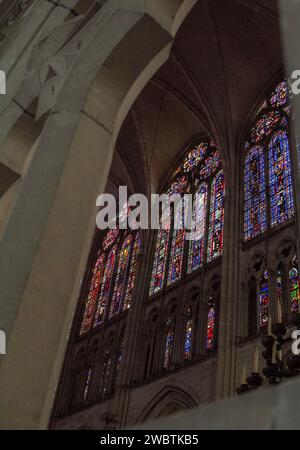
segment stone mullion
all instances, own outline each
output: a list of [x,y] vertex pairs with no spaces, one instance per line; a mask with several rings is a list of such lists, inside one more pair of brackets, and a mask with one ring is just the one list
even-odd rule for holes
[[291,306],[290,308],[291,303],[291,299],[289,287],[289,273],[288,269],[285,264],[284,267],[282,277],[282,289],[283,293],[282,297],[282,303],[283,301],[282,308],[283,322],[285,323],[292,319],[291,312]]
[[123,360],[120,367],[119,377],[116,389],[116,393],[112,404],[111,409],[116,416],[120,426],[125,423],[126,417],[126,410],[128,406],[128,391],[132,382],[140,378],[141,374],[141,368],[143,361],[141,352],[141,358],[137,357],[137,353],[140,352],[139,345],[141,344],[138,338],[142,333],[143,318],[143,314],[148,297],[148,290],[144,287],[149,285],[148,280],[150,275],[151,265],[151,246],[153,242],[153,233],[143,231],[141,236],[142,240],[141,252],[138,258],[138,262],[136,272],[136,281],[133,292],[133,300],[128,315],[124,339],[123,354]]
[[[174,346],[174,350],[172,358],[174,366],[181,366],[184,362],[184,340],[186,323],[185,312],[185,302],[179,302],[177,309],[175,321],[175,333]],[[184,292],[180,291],[179,294],[179,298],[182,298]]]
[[204,355],[206,350],[205,346],[205,342],[207,329],[208,304],[208,293],[207,296],[205,291],[204,290],[201,294],[199,301],[198,318],[198,324],[199,322],[198,329],[197,341],[198,343],[198,351],[197,355],[199,356]]
[[277,299],[276,292],[276,287],[277,279],[276,274],[272,269],[268,269],[268,276],[269,296],[269,315],[271,315],[272,319],[272,323],[277,323],[278,311]]
[[200,354],[199,353],[199,346],[200,340],[198,336],[199,336],[200,327],[199,314],[199,308],[200,310],[199,303],[199,297],[198,295],[197,301],[192,304],[192,318],[193,322],[192,335],[192,359]]
[[[236,386],[235,373],[235,339],[237,328],[236,312],[237,298],[239,289],[238,241],[240,237],[239,229],[240,223],[238,214],[239,210],[238,196],[239,188],[239,178],[238,173],[233,181],[230,192],[227,186],[224,207],[225,208],[224,235],[224,244],[222,260],[221,291],[220,295],[219,318],[218,345],[216,388],[216,398],[219,399],[229,396],[233,394]],[[236,197],[232,196],[234,192]]]
[[163,370],[163,357],[165,349],[166,339],[166,334],[165,317],[163,316],[159,318],[159,321],[157,329],[156,339],[154,351],[153,368],[153,375],[157,375],[161,373]]
[[260,288],[261,278],[261,274],[259,274],[259,275],[256,279],[256,312],[257,310],[256,319],[256,328],[258,334],[260,331]]
[[128,314],[125,334],[124,339],[124,355],[125,359],[121,367],[120,374],[120,385],[129,385],[139,372],[138,367],[134,367],[135,355],[137,349],[138,341],[137,337],[142,331],[142,318],[145,305],[148,300],[148,292],[145,288],[148,284],[151,262],[149,257],[152,241],[152,237],[148,233],[144,232],[144,243],[142,240],[142,246],[138,261],[136,272],[136,283],[133,292],[133,299],[131,307]]

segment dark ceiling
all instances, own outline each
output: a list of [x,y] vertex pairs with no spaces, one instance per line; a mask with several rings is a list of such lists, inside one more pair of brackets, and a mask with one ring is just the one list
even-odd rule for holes
[[[177,35],[170,59],[159,71],[145,88],[137,100],[124,123],[119,136],[116,155],[114,159],[108,189],[113,190],[120,183],[125,183],[137,192],[157,192],[167,178],[187,144],[198,135],[209,133],[218,142],[227,171],[233,170],[241,148],[241,140],[251,114],[263,97],[265,91],[282,76],[283,65],[277,4],[276,0],[200,0],[186,19]],[[124,164],[123,168],[119,167],[121,158]]]

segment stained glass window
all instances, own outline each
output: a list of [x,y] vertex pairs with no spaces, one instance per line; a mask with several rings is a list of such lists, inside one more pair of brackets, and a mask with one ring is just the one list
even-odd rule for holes
[[[294,216],[294,205],[289,133],[289,116],[291,112],[290,98],[291,92],[287,82],[283,80],[274,90],[259,109],[252,129],[245,146],[246,153],[244,173],[244,240],[248,241],[264,233],[268,227],[274,227],[285,222]],[[266,218],[270,215],[270,225]]]
[[188,155],[183,164],[184,171],[188,173],[193,171],[199,164],[202,161],[206,154],[208,150],[208,144],[205,142],[197,144]]
[[300,292],[299,283],[299,272],[297,260],[296,256],[292,259],[291,263],[291,267],[289,273],[289,282],[291,301],[291,313],[295,313],[299,312]]
[[[222,256],[223,246],[224,204],[225,186],[220,154],[213,140],[206,138],[191,147],[181,165],[175,171],[166,191],[167,195],[180,195],[182,199],[182,211],[177,204],[169,209],[163,209],[160,225],[156,240],[150,286],[150,296],[159,293],[165,288],[181,280],[184,274],[190,274],[203,267],[207,263]],[[192,200],[187,206],[184,196],[190,193]],[[183,267],[183,261],[187,260],[187,268]],[[209,200],[211,204],[210,215],[208,209]],[[207,236],[210,223],[210,234]]]
[[168,320],[166,324],[167,328],[167,333],[165,342],[164,361],[164,369],[168,369],[171,365],[172,361],[172,357],[174,348],[174,344],[175,330],[174,323],[172,320]]
[[276,294],[277,300],[281,306],[281,308],[283,308],[284,296],[284,290],[283,286],[284,282],[284,271],[283,266],[284,265],[280,264],[277,269],[277,275],[276,279],[277,283],[276,288]]
[[185,240],[184,215],[183,206],[183,202],[182,201],[182,208],[177,208],[174,219],[176,223],[181,225],[181,228],[177,229],[173,228],[173,233],[170,251],[170,260],[168,276],[168,285],[180,280],[182,272],[182,267],[184,250]]
[[111,370],[112,360],[110,355],[108,351],[107,350],[106,355],[101,372],[100,381],[100,385],[99,389],[101,394],[104,395],[108,393],[109,392],[110,380]]
[[254,146],[248,154],[245,164],[244,187],[245,204],[244,205],[244,232],[245,240],[251,239],[259,235],[265,231],[267,226],[266,205],[265,178],[264,155],[263,147],[258,146]]
[[91,363],[88,369],[85,385],[84,389],[83,400],[86,401],[87,401],[89,393],[90,388],[90,384],[93,372],[93,363]]
[[79,335],[82,336],[89,332],[92,327],[96,327],[102,324],[105,316],[106,308],[110,307],[108,317],[109,319],[129,308],[131,300],[136,277],[136,271],[141,244],[139,234],[135,232],[121,231],[118,229],[109,231],[99,240],[97,257],[92,269],[88,275],[88,286],[83,294],[85,299],[84,306],[83,317],[80,329]]
[[184,359],[186,360],[191,359],[192,355],[192,344],[193,328],[192,311],[190,307],[187,310],[187,318],[185,327],[185,331],[184,352]]
[[137,265],[141,249],[141,240],[139,234],[137,234],[134,242],[131,259],[128,277],[127,279],[125,296],[124,303],[124,308],[122,309],[126,310],[130,308],[133,294],[133,290],[135,285]]
[[199,188],[194,201],[193,208],[193,222],[194,226],[192,239],[189,244],[188,271],[189,274],[198,269],[203,265],[204,261],[205,240],[206,224],[207,204],[208,188],[206,183],[203,183]]
[[118,250],[116,245],[110,252],[107,259],[104,273],[102,281],[99,299],[95,317],[94,326],[95,327],[99,325],[103,322],[104,318],[105,311],[108,301],[111,287],[112,279],[114,272],[117,255]]
[[211,195],[210,218],[209,224],[208,243],[208,247],[207,258],[209,262],[221,256],[223,249],[223,240],[224,212],[224,198],[225,192],[224,179],[224,175],[222,171],[216,176],[212,184]]
[[103,272],[104,271],[105,255],[100,253],[98,257],[94,267],[92,271],[92,277],[85,307],[82,323],[80,331],[80,335],[82,335],[89,332],[92,326],[93,321],[97,302],[98,298],[99,291],[101,284]]
[[264,329],[267,327],[269,319],[269,294],[268,277],[268,273],[266,270],[263,275],[261,277],[259,289],[259,309],[260,323],[260,327]]
[[285,131],[280,130],[274,134],[271,140],[269,148],[269,169],[270,177],[269,181],[270,185],[271,222],[271,226],[274,226],[284,222],[291,218],[294,214],[294,208],[291,165],[290,156],[290,149],[288,136]]
[[132,245],[132,241],[133,239],[131,234],[130,236],[126,238],[123,244],[122,248],[118,257],[118,263],[116,276],[112,298],[111,302],[110,317],[112,317],[120,313],[123,305],[122,305],[124,294],[125,285],[126,279],[126,275],[128,270]]
[[116,240],[119,234],[119,230],[117,229],[113,230],[110,230],[106,235],[103,240],[102,246],[103,248],[103,250],[107,250]]
[[116,363],[115,372],[115,384],[119,377],[121,364],[123,357],[123,346],[122,344],[118,352],[117,353]]
[[215,335],[216,329],[215,331],[216,319],[216,305],[213,297],[211,296],[209,297],[208,308],[207,324],[206,341],[206,351],[208,352],[214,350],[215,339]]
[[167,213],[162,216],[160,229],[158,231],[155,250],[155,254],[152,273],[150,291],[150,295],[156,294],[158,292],[163,288],[166,269],[167,257],[169,248],[170,232],[170,215]]

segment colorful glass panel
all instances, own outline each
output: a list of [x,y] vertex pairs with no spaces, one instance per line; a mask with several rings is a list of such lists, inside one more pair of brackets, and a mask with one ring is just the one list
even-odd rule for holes
[[124,242],[121,250],[119,254],[118,259],[117,271],[114,286],[109,317],[112,317],[119,314],[121,312],[123,305],[123,301],[126,279],[126,275],[128,270],[130,258],[131,249],[132,245],[132,235],[128,236]]
[[264,232],[267,226],[266,205],[265,178],[264,152],[262,147],[256,146],[250,150],[245,162],[244,185],[244,197],[245,201],[244,206],[244,238],[246,241],[256,237]]
[[291,313],[295,313],[299,312],[300,292],[299,283],[299,271],[298,266],[297,259],[298,258],[294,257],[291,263],[291,268],[289,272],[289,285],[290,289],[291,305]]
[[89,332],[92,326],[94,316],[100,288],[104,269],[105,258],[105,254],[100,254],[98,258],[92,271],[92,277],[85,307],[83,317],[82,324],[80,330],[80,336],[85,334]]
[[255,144],[259,143],[263,139],[268,136],[272,133],[276,125],[280,122],[281,118],[281,113],[276,110],[272,110],[262,115],[262,117],[257,121],[250,134],[252,142]]
[[271,95],[270,102],[273,108],[274,107],[282,107],[286,105],[288,103],[290,94],[289,89],[288,82],[284,81],[277,86],[275,90]]
[[174,228],[173,233],[170,251],[170,260],[168,274],[168,278],[167,282],[168,286],[181,279],[183,258],[185,239],[184,217],[184,213],[183,200],[181,203],[181,207],[176,208],[174,216],[174,220],[178,229]]
[[209,223],[208,244],[207,259],[209,262],[221,256],[223,251],[224,218],[224,204],[225,190],[224,175],[222,171],[215,177],[212,183],[211,192],[210,219]]
[[132,299],[133,291],[135,283],[136,277],[136,273],[138,261],[141,249],[141,240],[139,234],[137,234],[134,243],[133,248],[130,265],[128,277],[127,282],[126,293],[125,291],[124,305],[123,309],[126,310],[130,308]]
[[163,288],[166,269],[167,257],[169,248],[170,232],[170,216],[169,211],[163,214],[161,221],[161,225],[158,231],[155,249],[155,253],[152,272],[150,288],[150,295],[153,295],[160,291]]
[[89,367],[87,374],[86,382],[85,384],[83,398],[84,401],[87,401],[90,388],[90,384],[93,372],[93,365],[92,363]]
[[108,232],[103,240],[102,246],[104,251],[105,251],[114,243],[117,238],[117,237],[119,234],[119,230],[117,229],[113,229]]
[[187,318],[185,330],[184,352],[184,360],[191,359],[192,355],[192,344],[193,328],[193,324],[191,308],[188,308],[187,313]]
[[186,173],[192,172],[199,164],[203,159],[205,156],[208,149],[208,144],[206,143],[200,143],[189,153],[183,164],[183,168]]
[[107,259],[104,273],[101,285],[100,295],[99,297],[98,304],[95,317],[94,326],[95,327],[99,325],[103,322],[104,318],[105,311],[109,297],[111,289],[112,278],[114,273],[115,266],[117,254],[117,246],[115,246],[110,252]]
[[189,243],[188,269],[188,273],[192,273],[194,271],[198,269],[202,266],[204,261],[204,257],[206,225],[207,201],[208,193],[207,188],[207,184],[202,184],[198,190],[194,200],[193,209],[193,220],[194,228],[192,232],[192,239]]
[[109,390],[112,361],[111,357],[110,357],[108,352],[107,351],[107,355],[103,364],[103,365],[100,378],[100,384],[99,389],[102,395],[103,395],[107,394]]
[[215,331],[216,319],[216,307],[215,302],[212,296],[209,297],[207,323],[206,343],[205,347],[207,352],[214,350],[215,344],[215,335],[216,329]]
[[290,156],[290,147],[287,132],[280,130],[273,135],[269,147],[269,173],[270,195],[271,223],[272,227],[285,222],[294,215],[294,204],[293,195],[292,176]]
[[206,158],[204,165],[200,170],[199,173],[200,179],[206,179],[215,173],[221,166],[221,161],[219,152],[217,150],[212,153],[212,155]]
[[268,277],[268,273],[269,272],[265,271],[261,278],[260,282],[259,295],[259,307],[260,323],[260,327],[263,328],[267,327],[269,319],[269,294]]
[[179,194],[185,193],[187,191],[188,185],[188,181],[186,177],[184,175],[182,178],[181,176],[178,180],[174,181],[170,187],[167,192],[168,195]]
[[171,365],[172,361],[172,357],[174,348],[174,340],[175,334],[174,325],[172,321],[168,321],[167,326],[168,324],[168,330],[165,343],[164,360],[164,369],[168,369]]

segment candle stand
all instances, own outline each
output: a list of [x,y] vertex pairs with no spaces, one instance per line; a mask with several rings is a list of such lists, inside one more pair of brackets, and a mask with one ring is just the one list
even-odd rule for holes
[[[265,361],[266,365],[262,371],[263,372],[264,379],[257,371],[253,372],[235,391],[239,395],[255,390],[261,387],[265,378],[268,383],[272,385],[276,385],[286,379],[296,376],[300,374],[300,355],[289,355],[285,363],[282,359],[282,349],[285,344],[293,341],[290,337],[286,337],[287,329],[283,323],[278,323],[273,325],[272,330],[272,335],[268,334],[261,337],[261,343],[264,348],[262,355]],[[300,329],[299,320],[297,324],[297,329]]]

